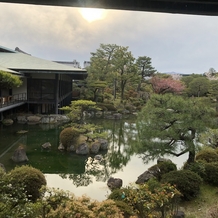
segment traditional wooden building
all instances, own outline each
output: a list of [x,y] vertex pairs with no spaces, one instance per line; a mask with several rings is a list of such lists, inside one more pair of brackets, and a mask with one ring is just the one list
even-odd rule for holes
[[58,63],[34,57],[26,53],[9,49],[4,47],[0,46],[0,69],[7,72],[16,74],[22,77],[23,82],[22,86],[15,88],[11,90],[4,90],[0,87],[1,92],[0,93],[0,113],[17,107],[21,105],[25,105],[26,111],[30,111],[34,113],[42,113],[46,114],[53,113],[58,114],[59,112],[58,108],[67,105],[69,105],[72,99],[72,93],[73,89],[72,80],[84,80],[87,76],[87,71],[83,69],[75,68],[71,66]]

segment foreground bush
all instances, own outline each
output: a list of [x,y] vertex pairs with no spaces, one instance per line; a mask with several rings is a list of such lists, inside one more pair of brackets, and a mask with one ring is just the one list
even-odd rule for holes
[[194,163],[188,164],[187,163],[184,165],[184,169],[187,170],[189,170],[197,174],[202,178],[204,178],[206,174],[205,171],[205,163],[201,161],[197,162],[195,161]]
[[175,187],[168,184],[161,184],[157,181],[153,181],[151,187],[149,183],[147,184],[140,185],[136,187],[131,187],[120,189],[115,190],[110,194],[108,198],[117,201],[117,200],[125,202],[130,208],[125,207],[123,212],[126,214],[131,214],[133,210],[136,215],[141,218],[150,217],[160,217],[164,218],[168,216],[172,217],[173,213],[177,206],[180,195],[179,191]]
[[196,158],[197,161],[203,161],[209,163],[214,162],[218,162],[218,154],[216,150],[214,149],[202,149],[201,151],[197,153]]
[[181,170],[177,171],[172,171],[164,175],[163,176],[161,182],[165,183],[169,183],[176,186],[177,189],[181,192],[183,201],[184,200],[190,200],[198,195],[202,181],[201,177],[197,174],[189,170]]
[[17,167],[9,172],[6,176],[11,185],[16,188],[23,187],[27,195],[28,199],[29,199],[34,202],[35,201],[41,196],[40,189],[41,187],[46,185],[46,180],[44,174],[39,170],[30,166],[20,166],[22,167]]
[[92,201],[89,197],[83,196],[84,197],[77,198],[73,197],[63,204],[61,204],[54,210],[52,209],[48,215],[48,217],[53,218],[66,217],[70,217],[74,218],[78,217],[83,218],[123,218],[122,212],[119,209],[116,205],[114,201],[110,200],[106,200],[101,202],[96,201]]
[[206,163],[205,166],[205,174],[203,178],[205,182],[209,183],[207,184],[216,185],[217,187],[218,183],[218,163]]
[[0,178],[0,217],[3,218],[16,218],[36,218],[37,212],[38,210],[36,205],[28,199],[28,197],[27,193],[25,189],[22,185],[15,185],[17,186],[12,185],[10,178],[6,176],[6,174]]

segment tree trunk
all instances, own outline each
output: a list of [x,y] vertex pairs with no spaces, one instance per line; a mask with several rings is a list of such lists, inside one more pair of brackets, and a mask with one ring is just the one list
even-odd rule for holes
[[140,81],[137,88],[137,93],[139,93],[141,89],[142,80],[140,80]]
[[188,141],[189,149],[189,156],[187,162],[189,164],[194,163],[195,159],[195,152],[196,154],[195,149],[195,145],[193,141],[195,138],[196,133],[195,129],[190,129],[191,131],[191,139],[192,140]]
[[119,102],[123,103],[124,97],[124,91],[126,82],[125,81],[121,81],[121,101]]
[[190,149],[188,158],[187,163],[189,164],[194,163],[195,159],[195,151],[191,151]]
[[114,101],[116,98],[116,88],[117,90],[116,83],[116,79],[114,79],[114,94],[113,92],[114,96]]
[[194,141],[190,142],[189,149],[189,154],[187,162],[189,164],[194,163],[195,159],[195,152],[196,154],[195,150],[195,146],[193,142]]

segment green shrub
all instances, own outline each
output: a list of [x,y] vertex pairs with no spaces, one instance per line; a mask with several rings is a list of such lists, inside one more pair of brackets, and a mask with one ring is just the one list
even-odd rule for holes
[[10,181],[11,185],[14,187],[24,187],[24,188],[29,199],[34,202],[35,201],[39,198],[40,198],[41,194],[40,190],[43,185],[45,186],[46,185],[46,181],[45,177],[41,171],[37,169],[30,166],[26,166],[24,165],[20,167],[17,167],[12,170],[7,174],[6,175]]
[[176,186],[176,188],[180,191],[183,196],[182,197],[183,200],[190,200],[195,197],[199,193],[200,189],[200,184],[201,186],[202,181],[201,177],[197,174],[189,170],[180,170],[178,171],[172,171],[168,173],[163,175],[161,181],[163,183],[169,183]]
[[205,163],[201,161],[197,162],[196,160],[194,163],[188,164],[186,163],[183,168],[186,170],[189,170],[193,172],[198,174],[201,178],[204,178],[206,174],[205,173]]
[[58,205],[58,206],[55,210],[51,210],[48,215],[48,217],[53,218],[66,217],[70,217],[74,218],[78,217],[85,218],[123,218],[122,213],[117,206],[115,202],[111,200],[107,200],[100,202],[91,200],[91,199],[85,196],[83,196],[79,198],[73,198],[67,201],[63,204]]
[[218,153],[213,149],[205,149],[201,150],[201,151],[197,153],[196,158],[197,161],[201,161],[199,160],[209,163],[214,162],[218,162]]
[[109,104],[111,103],[102,103],[98,102],[97,105],[97,107],[101,108],[102,110],[115,111],[117,110],[113,104],[114,103]]
[[122,201],[114,201],[116,205],[123,214],[124,218],[128,218],[134,215],[134,211],[133,208],[126,203]]
[[160,181],[162,177],[162,175],[163,175],[169,172],[177,170],[177,168],[176,164],[173,163],[169,161],[164,161],[149,168],[148,170],[155,171],[155,175],[158,180]]
[[80,134],[77,130],[71,127],[69,127],[65,128],[65,129],[61,131],[60,136],[60,141],[66,150],[73,144],[76,144]]
[[128,196],[129,190],[128,188],[123,188],[119,189],[114,189],[108,197],[108,199],[112,199],[113,200],[118,201],[122,200],[124,196],[123,197],[124,192],[126,197],[127,194]]
[[0,180],[0,217],[4,218],[9,217],[7,218],[18,217],[33,218],[37,217],[34,205],[35,204],[28,200],[26,192],[23,186],[16,186],[12,185],[10,179],[4,174],[2,178]]
[[205,176],[203,177],[204,181],[212,185],[216,185],[217,187],[218,183],[218,163],[206,163],[205,166]]

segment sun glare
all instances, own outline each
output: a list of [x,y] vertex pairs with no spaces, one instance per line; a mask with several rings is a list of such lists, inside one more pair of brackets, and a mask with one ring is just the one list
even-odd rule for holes
[[105,18],[106,13],[105,9],[88,8],[87,8],[84,8],[80,9],[80,12],[83,18],[89,22],[92,22],[97,20],[101,20]]

